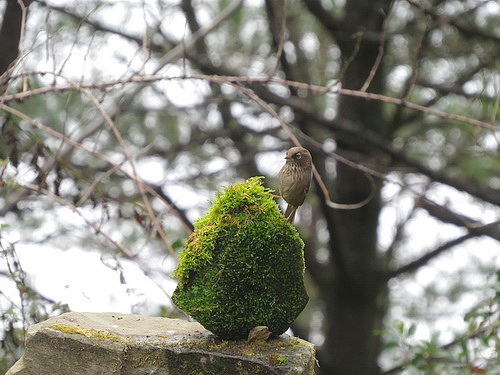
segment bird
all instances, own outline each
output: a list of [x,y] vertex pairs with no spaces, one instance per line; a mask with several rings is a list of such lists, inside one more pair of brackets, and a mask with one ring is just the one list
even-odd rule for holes
[[283,199],[288,203],[284,214],[286,220],[293,224],[297,208],[302,205],[309,189],[312,176],[312,158],[310,152],[306,149],[302,147],[292,147],[287,152],[285,157],[286,161],[284,165],[279,172],[279,191]]

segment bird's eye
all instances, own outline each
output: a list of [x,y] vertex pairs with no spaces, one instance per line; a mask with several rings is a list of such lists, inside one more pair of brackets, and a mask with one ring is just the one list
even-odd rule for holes
[[295,158],[298,159],[296,160],[301,159],[302,155],[300,152],[297,152],[295,155]]

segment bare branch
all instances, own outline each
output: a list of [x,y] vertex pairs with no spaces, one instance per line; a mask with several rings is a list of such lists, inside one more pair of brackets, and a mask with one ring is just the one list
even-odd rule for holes
[[146,210],[150,217],[157,232],[160,236],[168,250],[171,256],[176,257],[176,253],[167,237],[166,233],[163,229],[154,211],[151,206],[151,202],[146,194],[144,183],[138,174],[135,163],[120,133],[116,127],[113,121],[108,115],[98,100],[87,90],[81,90],[85,95],[90,98],[94,105],[98,110],[105,121],[111,129],[114,135],[118,141],[123,152],[132,170],[132,178],[136,183],[145,206]]
[[[312,92],[316,94],[337,94],[378,101],[391,104],[445,119],[452,121],[456,121],[488,130],[494,132],[498,131],[497,127],[491,123],[427,107],[401,99],[379,94],[364,92],[359,90],[355,90],[316,85],[301,82],[285,80],[275,77],[252,77],[196,74],[179,76],[169,76],[158,74],[151,75],[135,75],[125,78],[115,80],[96,82],[85,84],[74,83],[67,86],[47,86],[35,89],[12,94],[5,95],[1,98],[3,102],[8,102],[16,100],[22,100],[34,96],[50,92],[78,91],[84,89],[100,89],[102,90],[117,86],[133,83],[140,84],[147,84],[160,81],[183,80],[189,79],[194,80],[204,80],[221,84],[264,84],[272,83],[304,89]],[[36,72],[31,74],[55,74],[51,72]],[[295,102],[289,100],[286,104],[291,105],[295,108]],[[303,110],[304,106],[297,108]]]
[[[276,50],[276,62],[271,70],[267,75],[271,77],[275,76],[281,62],[282,67],[285,72],[289,72],[288,62],[283,50],[286,34],[287,20],[288,0],[282,0],[282,11],[278,12],[276,11],[273,0],[266,0],[265,3],[267,17],[273,44]],[[281,16],[280,28],[278,29],[276,20]]]
[[[403,149],[397,149],[385,138],[355,123],[345,120],[333,121],[324,119],[309,103],[296,97],[284,99],[269,92],[263,85],[270,83],[275,83],[309,90],[317,94],[334,93],[353,96],[371,100],[376,100],[401,106],[449,120],[459,121],[491,131],[495,134],[497,128],[492,124],[463,116],[448,113],[392,97],[355,90],[333,88],[280,79],[276,77],[250,77],[194,74],[189,76],[176,77],[161,75],[147,75],[139,76],[135,75],[122,79],[85,84],[71,83],[66,86],[48,86],[28,91],[2,96],[3,102],[19,100],[49,92],[78,91],[94,88],[103,90],[116,86],[134,83],[142,85],[160,81],[181,80],[203,80],[221,85],[228,84],[236,88],[251,98],[272,115],[277,118],[283,128],[290,136],[293,142],[299,144],[298,140],[288,126],[282,121],[277,113],[269,104],[277,100],[278,104],[287,105],[304,114],[314,122],[345,135],[348,135],[388,154],[393,160],[412,168],[436,181],[452,186],[493,204],[500,204],[500,195],[494,190],[482,185],[474,184],[448,176],[441,171],[436,171],[421,163],[408,157]],[[245,83],[254,89],[253,91],[242,86]]]
[[188,50],[195,46],[196,43],[217,28],[236,11],[241,7],[243,0],[234,0],[222,11],[213,19],[212,23],[205,27],[203,27],[193,34],[190,39],[176,46],[161,58],[158,61],[158,67],[155,72],[156,75],[164,66],[182,57],[186,50]]
[[388,280],[401,275],[401,274],[414,272],[421,267],[425,265],[430,261],[443,253],[448,250],[472,238],[477,237],[477,234],[468,233],[455,239],[447,242],[439,246],[435,249],[425,254],[419,258],[397,269],[388,272],[383,275],[384,279]]
[[[25,114],[0,102],[0,108],[9,113],[26,121],[36,128],[37,128],[73,147],[84,151],[106,162],[128,178],[132,180],[137,184],[141,184],[146,191],[162,201],[176,217],[181,219],[184,229],[189,233],[191,232],[191,228],[182,219],[182,215],[176,212],[176,210],[152,188],[137,179],[136,176],[128,172],[120,165],[101,153],[85,146],[81,143],[70,138],[49,127],[46,126],[31,118]],[[10,206],[6,204],[4,208],[0,209],[0,214],[5,211],[6,213]],[[173,252],[172,255],[176,260],[177,255]]]
[[393,7],[395,2],[394,0],[393,0],[389,9],[388,13],[383,16],[385,16],[382,28],[382,33],[381,38],[379,44],[379,50],[377,56],[368,76],[361,88],[359,91],[366,92],[376,74],[382,61],[385,51],[385,46],[387,35],[387,23],[388,15]]
[[[49,4],[43,0],[35,0],[39,5],[55,11],[65,15],[71,18],[75,21],[79,23],[83,23],[88,25],[97,31],[105,32],[117,35],[127,40],[131,41],[135,43],[139,46],[142,46],[144,42],[144,38],[141,36],[137,36],[123,32],[124,31],[119,30],[89,19],[88,15],[80,15],[69,11],[66,7]],[[157,52],[161,52],[165,50],[165,46],[152,43],[150,46],[152,50]]]
[[488,224],[485,224],[464,215],[457,214],[445,206],[439,205],[423,197],[417,203],[418,207],[425,209],[430,215],[443,222],[453,224],[468,229],[470,233],[477,235],[483,235],[494,239],[500,242],[500,222],[496,221]]
[[[427,15],[431,16],[434,20],[440,24],[444,24],[448,23],[457,29],[464,37],[469,38],[479,38],[498,43],[500,42],[500,38],[497,36],[480,29],[462,25],[459,20],[461,15],[457,17],[453,18],[448,18],[441,15],[432,8],[427,6],[420,2],[413,0],[405,0],[414,7],[423,11]],[[488,2],[480,2],[478,7],[483,5]]]
[[21,187],[42,194],[63,206],[67,207],[76,214],[90,227],[94,229],[95,233],[101,235],[118,249],[123,256],[136,264],[143,273],[147,277],[156,284],[159,289],[170,299],[171,297],[167,291],[158,283],[154,279],[151,274],[151,271],[141,259],[129,249],[124,246],[119,242],[115,240],[105,232],[102,229],[99,225],[87,219],[78,208],[70,202],[46,189],[39,187],[41,186],[30,184],[26,184]]

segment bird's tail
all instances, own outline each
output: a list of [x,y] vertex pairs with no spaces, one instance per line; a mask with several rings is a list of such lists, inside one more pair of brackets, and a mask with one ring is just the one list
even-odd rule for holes
[[287,220],[288,221],[292,224],[294,223],[295,213],[296,213],[297,207],[290,204],[288,204],[285,211],[284,215]]

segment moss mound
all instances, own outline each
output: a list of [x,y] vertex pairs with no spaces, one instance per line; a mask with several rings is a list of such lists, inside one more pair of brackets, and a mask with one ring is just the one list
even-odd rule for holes
[[218,194],[209,212],[195,223],[195,230],[188,239],[180,258],[180,263],[172,276],[178,278],[179,282],[173,296],[174,303],[208,329],[221,338],[226,339],[246,338],[250,330],[259,325],[268,326],[273,335],[283,334],[304,308],[308,300],[303,281],[304,267],[303,249],[304,245],[295,228],[286,221],[273,198],[271,190],[262,186],[262,177],[252,177],[244,183],[227,187],[223,192]]

